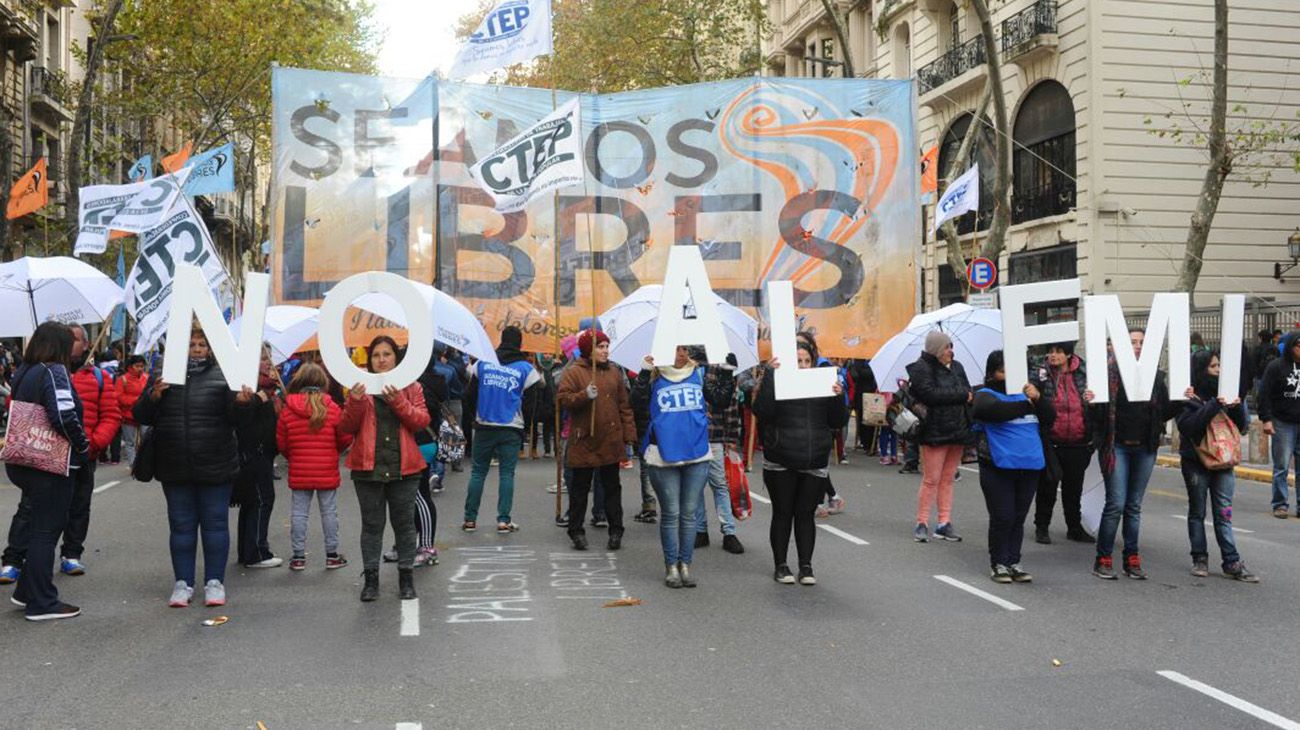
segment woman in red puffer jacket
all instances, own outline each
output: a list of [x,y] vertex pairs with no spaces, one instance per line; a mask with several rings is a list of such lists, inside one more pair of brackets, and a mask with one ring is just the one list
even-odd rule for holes
[[329,378],[323,368],[311,362],[300,366],[289,387],[289,394],[277,422],[277,444],[279,452],[285,456],[289,464],[288,481],[292,496],[291,539],[292,555],[289,568],[300,571],[306,568],[305,542],[312,497],[316,497],[320,510],[326,550],[325,568],[332,569],[344,567],[348,561],[338,551],[337,489],[340,483],[339,456],[352,443],[352,436],[340,430],[341,409],[328,396]]

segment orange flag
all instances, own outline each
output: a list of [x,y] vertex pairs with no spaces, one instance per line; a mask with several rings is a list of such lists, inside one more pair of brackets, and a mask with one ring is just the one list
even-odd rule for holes
[[933,146],[923,154],[921,161],[921,189],[920,191],[922,195],[937,192],[938,146]]
[[181,149],[172,155],[164,156],[161,160],[162,169],[167,173],[172,173],[179,170],[185,165],[192,153],[192,142],[187,141]]
[[32,169],[20,178],[13,186],[10,193],[6,215],[7,219],[12,220],[34,212],[42,208],[48,203],[49,195],[47,173],[47,162],[45,158],[41,158]]

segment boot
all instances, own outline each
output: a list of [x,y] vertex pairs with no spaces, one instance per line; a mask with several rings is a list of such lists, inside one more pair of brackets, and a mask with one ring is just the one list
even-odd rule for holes
[[399,598],[403,600],[408,600],[417,598],[413,583],[413,573],[412,569],[399,569]]
[[363,576],[364,584],[361,592],[360,599],[363,602],[371,602],[376,600],[378,596],[378,569],[368,569],[363,571]]
[[612,551],[621,550],[622,532],[611,532],[608,538],[607,548]]
[[588,549],[588,543],[584,533],[571,533],[570,537],[573,549],[579,551],[584,551]]

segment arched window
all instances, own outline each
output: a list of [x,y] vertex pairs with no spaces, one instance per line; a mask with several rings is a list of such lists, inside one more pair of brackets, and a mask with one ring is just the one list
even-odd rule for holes
[[895,29],[894,33],[892,55],[892,65],[895,78],[908,78],[912,76],[912,65],[910,37],[910,30],[907,23],[900,23]]
[[1013,224],[1068,212],[1076,204],[1076,163],[1075,112],[1069,92],[1058,82],[1049,80],[1034,86],[1024,100],[1015,121],[1013,137],[1015,141],[1013,157],[1014,175]]
[[[977,212],[967,213],[956,220],[958,233],[966,234],[976,230],[986,230],[990,224],[993,205],[991,193],[993,188],[995,140],[991,123],[986,116],[975,132],[976,136],[969,159],[960,163],[953,178],[961,175],[974,163],[978,163],[980,168],[980,207]],[[938,176],[942,179],[939,188],[941,192],[951,180],[947,178],[949,168],[957,154],[974,119],[973,113],[967,112],[956,119],[949,127],[940,146]]]

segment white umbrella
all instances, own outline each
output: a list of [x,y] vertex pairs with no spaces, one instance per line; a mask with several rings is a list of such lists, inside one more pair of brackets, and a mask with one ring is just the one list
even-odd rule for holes
[[[662,285],[648,285],[640,288],[599,316],[601,327],[610,338],[610,359],[629,369],[638,370],[643,360],[651,351],[662,292]],[[715,300],[726,337],[728,350],[736,355],[739,369],[746,369],[758,364],[758,325],[754,319],[741,310],[714,294]]]
[[[428,284],[412,282],[433,311],[434,339],[483,361],[498,363],[494,344],[478,318],[466,307],[449,295]],[[370,293],[356,299],[351,306],[374,313],[400,326],[406,326],[405,314],[401,306],[392,298],[380,293]]]
[[953,342],[955,359],[961,363],[973,387],[983,382],[985,362],[989,353],[1002,347],[1001,317],[999,310],[975,308],[965,304],[958,303],[913,318],[906,329],[888,340],[871,360],[871,367],[881,392],[896,392],[898,380],[907,380],[906,366],[917,360],[923,350],[925,337],[931,330],[939,329],[949,335]]
[[41,322],[53,320],[68,323],[86,324],[101,323],[108,319],[114,308],[124,302],[124,290],[108,276],[83,261],[69,257],[25,257],[0,265],[0,337],[28,337]]
[[[318,332],[318,310],[311,307],[288,305],[276,305],[267,308],[266,313],[263,340],[271,345],[274,363],[279,364],[287,360],[306,342]],[[239,340],[242,323],[242,316],[233,320],[230,324],[230,330],[235,340]]]

